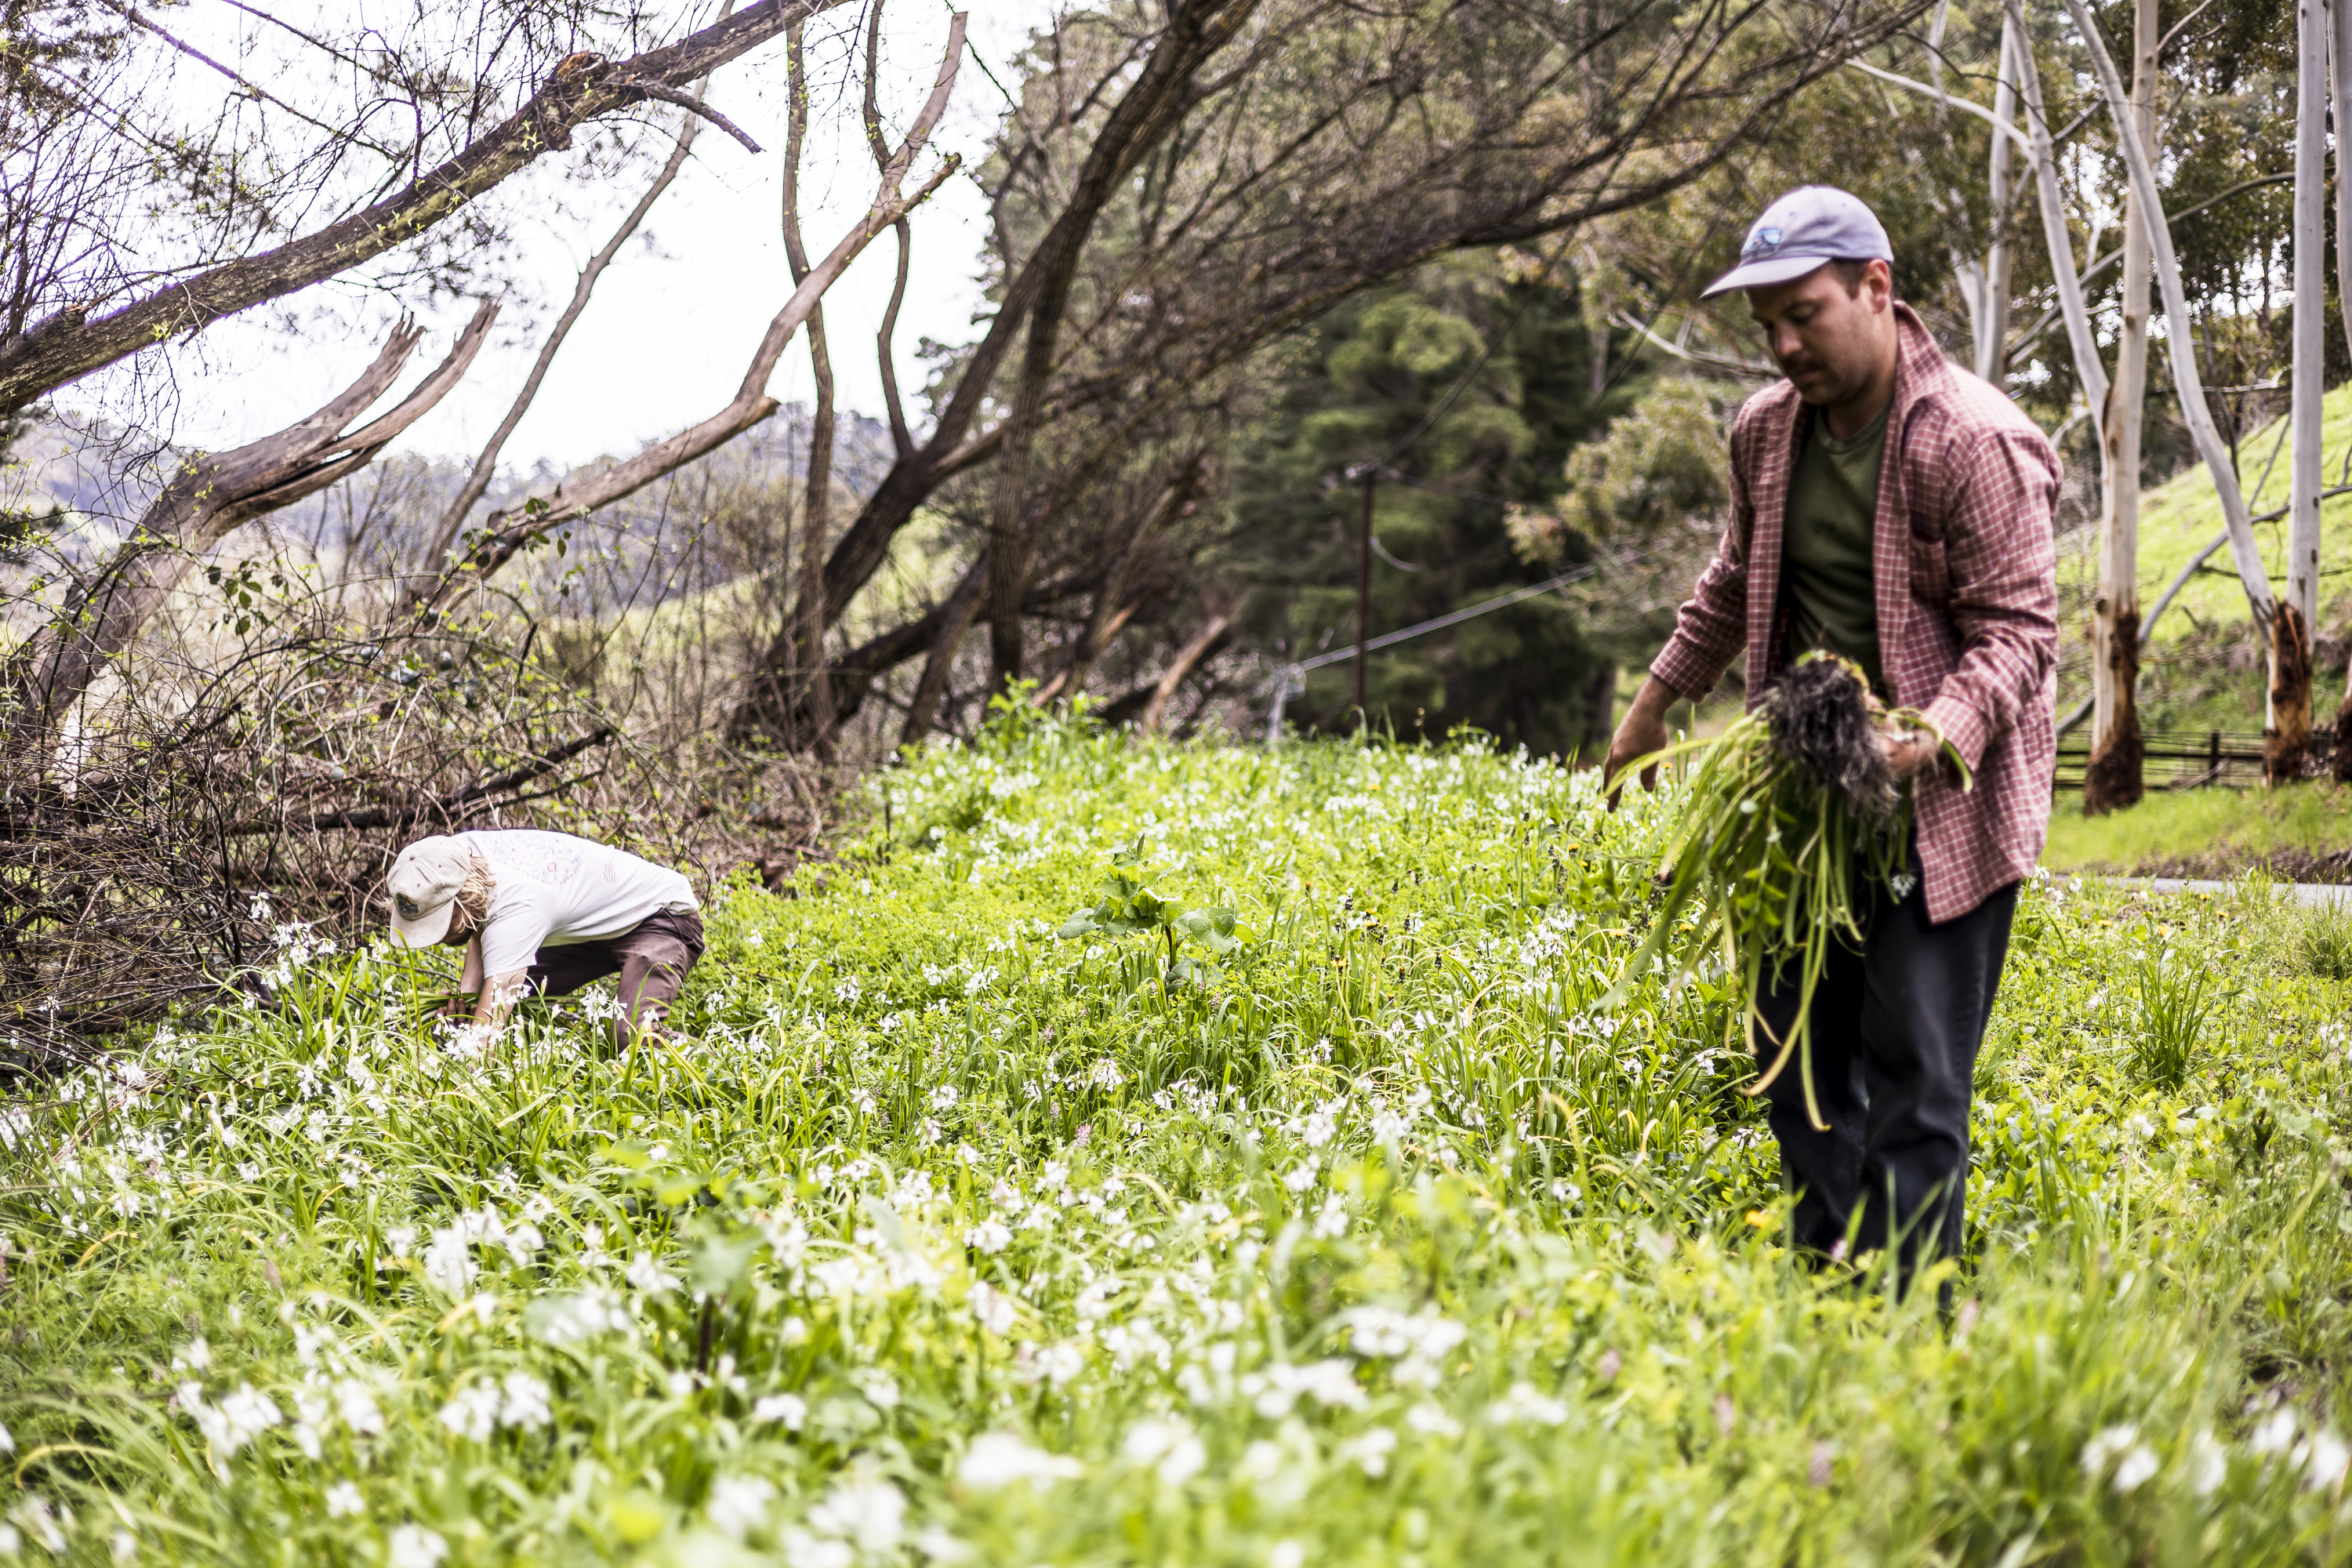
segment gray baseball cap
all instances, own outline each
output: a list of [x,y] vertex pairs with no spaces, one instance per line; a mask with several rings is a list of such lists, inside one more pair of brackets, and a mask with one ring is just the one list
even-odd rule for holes
[[1788,192],[1771,203],[1748,231],[1740,253],[1740,263],[1705,289],[1702,299],[1732,290],[1772,286],[1795,279],[1832,260],[1893,260],[1891,245],[1884,226],[1865,204],[1847,192],[1826,185],[1808,185]]
[[456,899],[472,866],[474,857],[468,846],[454,837],[434,836],[413,842],[402,850],[386,879],[392,906],[392,931],[396,941],[410,947],[427,947],[440,942],[447,933],[454,918]]

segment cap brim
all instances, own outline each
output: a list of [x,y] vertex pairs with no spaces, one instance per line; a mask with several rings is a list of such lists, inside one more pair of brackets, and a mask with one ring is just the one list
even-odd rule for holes
[[403,920],[394,909],[390,921],[394,939],[410,948],[438,945],[447,934],[454,919],[457,901],[453,899],[436,909],[426,912],[413,920]]
[[1710,298],[1732,290],[1772,286],[1794,280],[1829,264],[1834,258],[1816,256],[1777,257],[1742,265],[1723,275],[1703,290],[1701,298]]

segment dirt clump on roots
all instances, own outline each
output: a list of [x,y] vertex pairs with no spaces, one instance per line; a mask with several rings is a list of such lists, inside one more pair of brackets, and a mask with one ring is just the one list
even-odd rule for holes
[[1769,689],[1759,704],[1779,753],[1805,772],[1864,823],[1880,823],[1891,816],[1898,805],[1898,791],[1880,738],[1884,711],[1854,666],[1843,658],[1821,655],[1795,663]]

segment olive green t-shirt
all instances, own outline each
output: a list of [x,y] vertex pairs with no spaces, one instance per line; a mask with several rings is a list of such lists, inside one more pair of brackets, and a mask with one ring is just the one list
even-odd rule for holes
[[1832,438],[1822,410],[1811,409],[1807,438],[1790,479],[1784,527],[1783,584],[1787,612],[1787,654],[1790,659],[1821,647],[1855,661],[1874,689],[1883,689],[1875,608],[1873,553],[1874,508],[1890,403],[1869,426],[1847,439]]

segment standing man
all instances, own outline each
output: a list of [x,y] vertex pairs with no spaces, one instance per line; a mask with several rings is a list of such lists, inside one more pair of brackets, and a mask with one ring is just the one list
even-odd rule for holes
[[624,1049],[639,1033],[655,1033],[705,945],[698,901],[683,875],[617,849],[560,832],[489,829],[420,839],[402,849],[387,879],[394,938],[410,947],[465,944],[466,955],[452,1015],[496,1025],[527,988],[562,996],[602,976],[618,973],[623,1018],[615,1021],[614,1038]]
[[[1862,201],[1835,188],[1808,185],[1777,199],[1748,231],[1739,265],[1708,288],[1707,297],[1740,289],[1784,380],[1748,398],[1730,433],[1732,520],[1610,748],[1610,773],[1666,745],[1669,705],[1704,697],[1743,650],[1750,706],[1796,655],[1820,646],[1854,660],[1890,703],[1922,710],[1935,735],[1890,732],[1884,740],[1894,773],[1913,784],[1915,834],[1909,885],[1876,889],[1861,952],[1834,948],[1811,1005],[1811,1051],[1826,1131],[1811,1127],[1796,1072],[1784,1072],[1767,1092],[1801,1246],[1834,1258],[1896,1247],[1902,1278],[1960,1247],[1973,1068],[1999,982],[2020,879],[2034,866],[2045,840],[2055,757],[2052,713],[2058,644],[2053,515],[2061,473],[2049,442],[2004,395],[1947,360],[1913,310],[1894,299],[1887,234]],[[1792,975],[1761,1000],[1763,1017],[1780,1038],[1794,1022],[1797,988]],[[1944,742],[1968,764],[1964,776],[1944,756]]]

